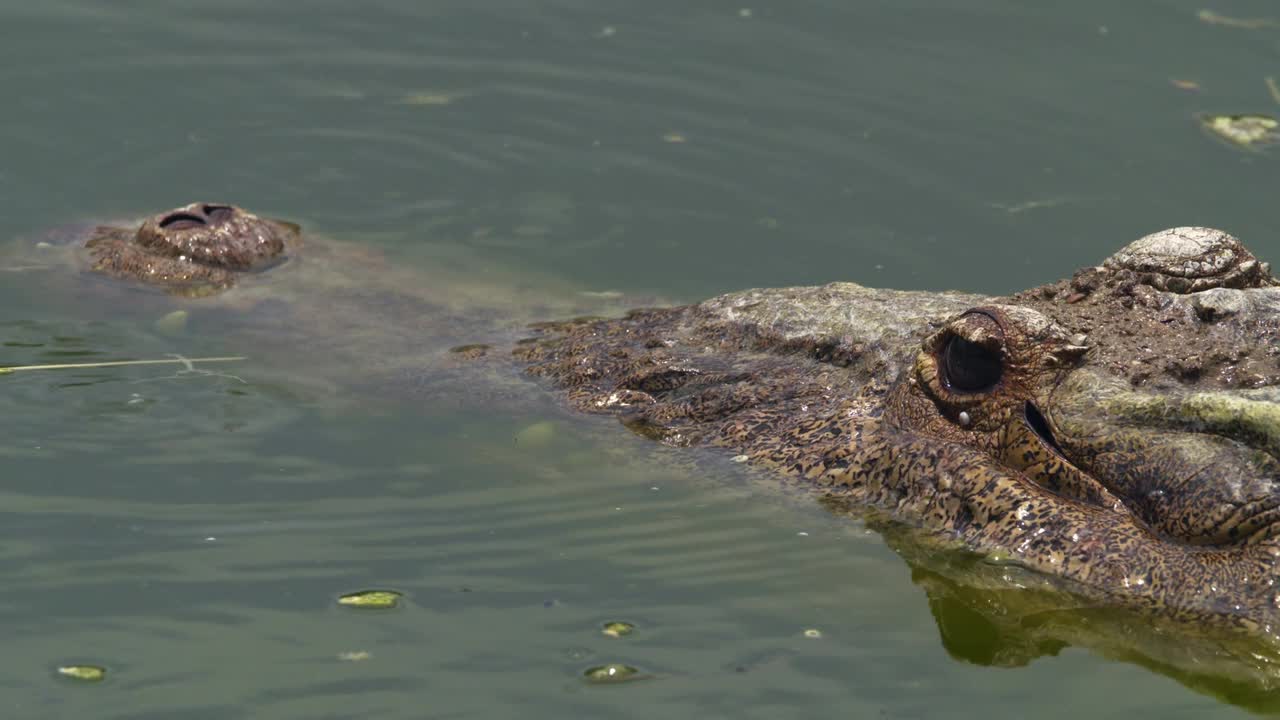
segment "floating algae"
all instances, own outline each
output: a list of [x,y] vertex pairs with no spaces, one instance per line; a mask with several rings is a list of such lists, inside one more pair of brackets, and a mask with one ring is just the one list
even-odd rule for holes
[[1280,121],[1273,117],[1259,114],[1239,114],[1235,115],[1204,115],[1199,118],[1202,127],[1211,134],[1234,145],[1244,148],[1253,148],[1266,145],[1280,141],[1280,135],[1277,131],[1280,126]]
[[636,628],[634,624],[622,621],[611,621],[603,624],[602,629],[602,634],[610,637],[619,638],[633,634]]
[[1280,21],[1269,18],[1241,18],[1223,15],[1208,9],[1202,9],[1197,14],[1197,18],[1202,22],[1213,25],[1252,30],[1266,28],[1280,27]]
[[583,672],[583,676],[590,684],[609,684],[620,683],[640,678],[638,668],[623,664],[608,664],[589,668]]
[[104,680],[106,675],[106,668],[95,665],[63,665],[56,668],[57,675],[80,682],[100,682]]
[[398,606],[402,593],[391,590],[365,590],[342,595],[338,599],[338,604],[359,609],[391,609]]

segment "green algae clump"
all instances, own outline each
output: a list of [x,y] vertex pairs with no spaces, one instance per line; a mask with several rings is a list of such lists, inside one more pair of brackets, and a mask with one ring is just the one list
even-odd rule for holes
[[602,633],[608,637],[619,638],[629,635],[635,632],[636,628],[634,624],[622,621],[610,621],[602,625]]
[[1280,140],[1280,121],[1273,117],[1259,114],[1238,114],[1234,115],[1206,115],[1199,118],[1203,128],[1212,135],[1241,148],[1252,148],[1275,143]]
[[365,590],[342,595],[338,599],[338,604],[359,609],[391,609],[397,607],[404,594],[391,590]]
[[589,668],[583,672],[583,676],[591,684],[611,684],[624,682],[639,678],[639,669],[623,664],[608,664]]
[[106,668],[94,665],[64,665],[57,667],[56,671],[58,675],[78,682],[100,682],[104,680],[106,676]]

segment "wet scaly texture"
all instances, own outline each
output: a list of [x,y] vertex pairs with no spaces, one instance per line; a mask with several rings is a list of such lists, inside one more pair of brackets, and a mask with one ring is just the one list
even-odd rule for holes
[[881,291],[848,284],[735,293],[689,307],[634,312],[623,319],[544,325],[538,338],[516,346],[515,359],[566,391],[570,404],[583,411],[615,414],[632,430],[671,445],[713,445],[791,478],[844,507],[875,508],[971,550],[1042,574],[1064,588],[1107,605],[1159,612],[1164,617],[1268,637],[1280,627],[1275,583],[1280,517],[1274,395],[1252,389],[1280,384],[1273,339],[1280,322],[1280,302],[1270,270],[1229,234],[1206,228],[1176,228],[1143,238],[1071,279],[998,300],[957,294]]
[[412,401],[429,394],[435,408],[500,396],[507,407],[530,400],[527,383],[473,361],[485,357],[492,343],[505,343],[530,320],[595,312],[617,312],[618,293],[599,292],[521,267],[503,270],[489,259],[446,244],[424,243],[414,250],[430,256],[409,262],[383,254],[376,243],[336,240],[308,230],[304,238],[295,223],[268,219],[231,205],[197,202],[135,220],[66,224],[0,248],[0,267],[41,275],[42,303],[61,304],[75,317],[141,322],[170,337],[217,334],[250,358],[258,381],[267,370],[279,371],[291,385],[306,385],[329,400],[364,402],[366,397]]
[[162,287],[171,293],[197,296],[215,293],[232,287],[241,273],[262,269],[285,259],[287,251],[297,247],[299,240],[298,227],[282,222],[264,219],[231,205],[210,203],[195,203],[151,216],[135,229],[100,225],[85,243],[91,262],[92,270],[118,279]]

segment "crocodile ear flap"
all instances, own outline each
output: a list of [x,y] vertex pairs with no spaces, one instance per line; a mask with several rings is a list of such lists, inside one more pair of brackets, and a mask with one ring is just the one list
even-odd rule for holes
[[1064,366],[1074,364],[1087,353],[1092,347],[1081,344],[1066,344],[1053,349],[1048,354],[1050,364],[1057,366]]

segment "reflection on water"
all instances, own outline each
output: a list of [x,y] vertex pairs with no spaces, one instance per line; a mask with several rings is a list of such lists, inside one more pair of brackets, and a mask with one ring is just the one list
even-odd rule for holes
[[[194,312],[180,333],[155,324],[173,308],[137,295],[105,303],[53,275],[7,265],[0,274],[0,365],[245,353],[251,360],[206,376],[156,368],[105,368],[0,376],[5,477],[0,545],[7,652],[0,656],[0,699],[11,717],[224,717],[718,716],[987,717],[1013,714],[1207,716],[1270,706],[1247,673],[1156,663],[1159,637],[1126,638],[1131,621],[1062,608],[1065,597],[984,585],[952,554],[918,558],[890,531],[891,548],[861,523],[778,491],[714,455],[680,460],[602,420],[569,418],[526,384],[477,394],[473,378],[420,371],[413,353],[442,345],[430,322],[443,297],[458,299],[460,321],[486,299],[465,289],[515,290],[484,327],[562,312],[564,297],[694,299],[739,287],[853,280],[873,285],[1003,292],[1061,276],[1156,228],[1179,224],[1222,225],[1274,262],[1273,156],[1225,148],[1200,134],[1195,114],[1271,111],[1263,79],[1276,37],[1270,24],[1211,22],[1182,0],[1028,6],[998,0],[786,3],[385,0],[369,3],[137,2],[51,1],[0,6],[0,238],[33,237],[51,226],[146,212],[204,197],[306,222],[309,229],[366,250],[400,275],[401,294],[320,292],[310,303],[256,304],[252,313]],[[396,610],[363,613],[339,606],[339,596],[373,587],[405,593]],[[582,672],[611,663],[634,666],[648,679],[608,688],[586,684]],[[71,662],[107,666],[105,682],[76,687],[55,671]],[[1241,1],[1213,18],[1266,19],[1273,7]],[[603,636],[600,624],[620,619],[638,627],[625,638]],[[290,320],[301,305],[311,325]]]
[[1056,656],[1072,647],[1087,649],[1101,657],[1135,664],[1172,678],[1191,689],[1258,712],[1280,713],[1280,649],[1264,638],[1194,626],[1112,607],[1098,606],[1050,584],[1048,580],[1004,563],[994,563],[961,550],[942,547],[910,529],[872,518],[887,541],[911,566],[913,583],[925,592],[944,647],[953,658],[979,665],[1008,668],[1023,667],[1042,658]]

